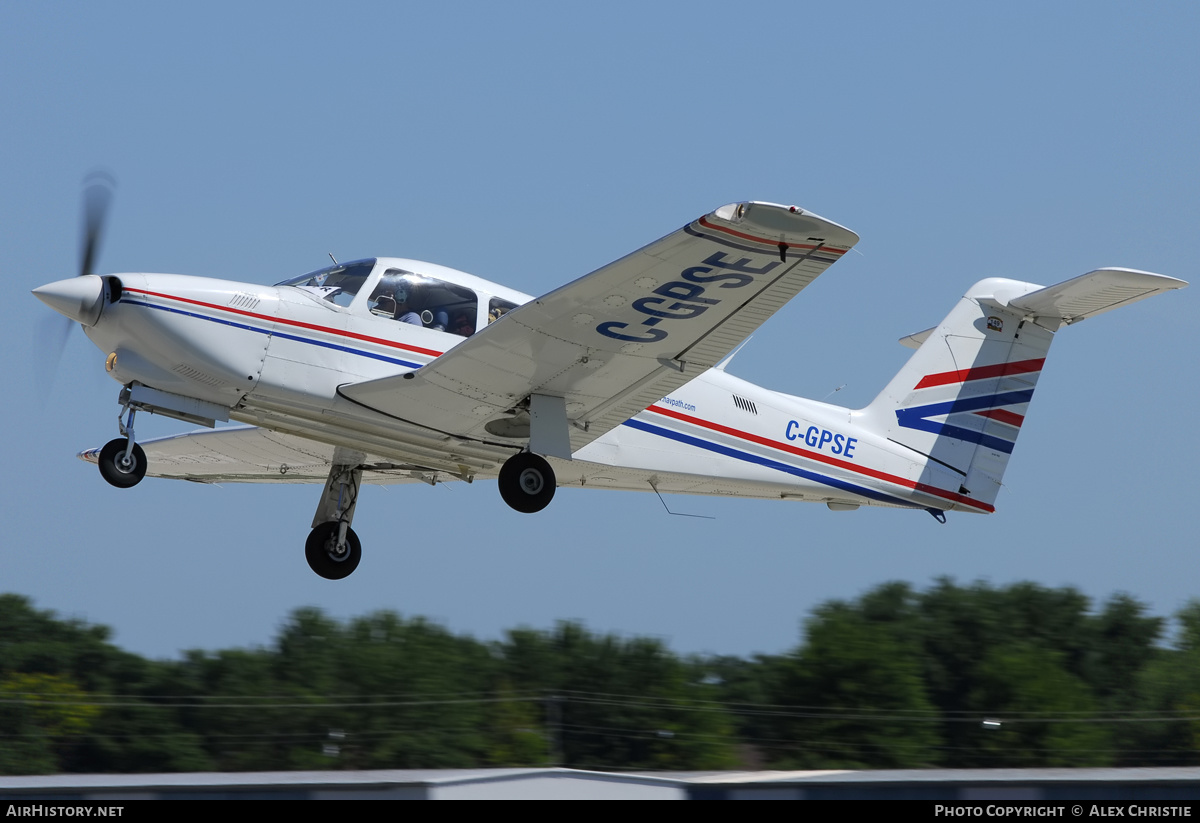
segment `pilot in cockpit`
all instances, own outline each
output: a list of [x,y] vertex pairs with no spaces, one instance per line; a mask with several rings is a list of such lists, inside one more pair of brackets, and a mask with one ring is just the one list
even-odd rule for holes
[[371,310],[374,314],[391,318],[406,323],[414,325],[423,325],[421,317],[409,304],[412,299],[412,286],[389,272],[381,281],[372,298],[373,304]]
[[396,305],[394,316],[396,320],[401,322],[419,326],[423,326],[422,318],[418,313],[409,307],[408,302],[410,298],[408,286],[400,282],[393,293],[393,295]]
[[450,326],[450,311],[452,304],[446,304],[445,289],[434,287],[415,278],[411,273],[389,270],[380,280],[371,299],[370,312],[377,316],[389,318],[403,323],[420,326],[438,331],[444,331]]

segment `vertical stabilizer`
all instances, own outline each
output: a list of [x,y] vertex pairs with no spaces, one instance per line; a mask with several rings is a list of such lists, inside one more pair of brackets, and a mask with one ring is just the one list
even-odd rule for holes
[[902,343],[920,345],[915,354],[864,412],[864,422],[894,442],[926,457],[930,475],[939,475],[944,486],[947,468],[962,480],[957,492],[992,507],[1056,329],[1155,294],[1184,286],[1183,280],[1126,269],[1102,269],[1051,287],[998,278],[985,279],[972,287],[937,328],[903,339]]

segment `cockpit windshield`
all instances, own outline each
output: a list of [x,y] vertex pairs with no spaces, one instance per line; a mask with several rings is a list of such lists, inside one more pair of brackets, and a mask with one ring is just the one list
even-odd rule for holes
[[375,264],[375,259],[353,261],[329,267],[274,284],[278,286],[293,286],[304,290],[317,297],[347,308],[364,284]]

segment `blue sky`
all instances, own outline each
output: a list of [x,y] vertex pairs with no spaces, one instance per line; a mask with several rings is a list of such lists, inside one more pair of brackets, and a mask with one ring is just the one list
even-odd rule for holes
[[[52,384],[34,367],[38,321],[49,313],[28,290],[77,271],[82,177],[101,166],[119,179],[99,271],[166,271],[269,283],[322,266],[328,260],[391,254],[443,263],[536,295],[594,269],[725,203],[747,198],[802,205],[858,231],[863,242],[761,330],[729,370],[741,377],[796,394],[864,406],[907,358],[897,338],[935,324],[974,280],[998,275],[1051,284],[1101,266],[1128,266],[1195,280],[1200,203],[1200,7],[1191,4],[693,3],[255,4],[0,4],[0,270],[11,289],[0,310],[8,368],[1,590],[26,594],[40,607],[114,627],[119,645],[150,656],[268,642],[289,609],[315,604],[342,618],[386,607],[489,639],[512,627],[580,618],[593,630],[660,636],[679,652],[781,652],[799,641],[801,620],[814,605],[899,578],[923,587],[936,577],[1076,586],[1095,599],[1125,590],[1167,615],[1199,593],[1194,529],[1197,375],[1192,319],[1200,287],[1170,294],[1062,331],[1055,343],[993,516],[952,515],[944,527],[923,513],[872,509],[840,514],[807,504],[671,498],[674,510],[715,515],[716,521],[667,516],[655,496],[566,490],[539,516],[509,512],[491,484],[365,490],[355,518],[365,561],[350,580],[328,583],[309,572],[302,553],[318,487],[203,487],[153,479],[128,492],[111,488],[74,454],[116,436],[117,385],[103,374],[103,354],[76,332]],[[141,416],[139,436],[176,433],[183,425]]]

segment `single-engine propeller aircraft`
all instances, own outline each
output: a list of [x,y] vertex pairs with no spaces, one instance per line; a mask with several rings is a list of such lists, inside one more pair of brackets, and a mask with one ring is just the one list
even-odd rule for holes
[[[853,410],[771,391],[726,374],[722,361],[759,326],[857,243],[856,233],[804,209],[756,201],[725,205],[607,266],[536,298],[456,270],[414,260],[382,257],[340,263],[270,286],[170,274],[92,274],[103,208],[89,216],[81,276],[43,285],[33,293],[56,311],[83,326],[120,388],[119,438],[82,454],[115,487],[132,487],[147,475],[204,482],[325,482],[305,550],[311,568],[326,579],[346,578],[358,565],[362,547],[351,526],[360,485],[496,478],[505,503],[525,514],[546,508],[559,486],[816,501],[838,511],[873,505],[925,510],[944,523],[946,511],[990,513],[1054,334],[1060,327],[1186,284],[1175,278],[1122,268],[1104,268],[1050,287],[1003,278],[985,278],[971,287],[939,326],[903,339],[917,351],[870,405]],[[218,420],[247,424],[138,443],[133,426],[140,410],[214,428]]]

